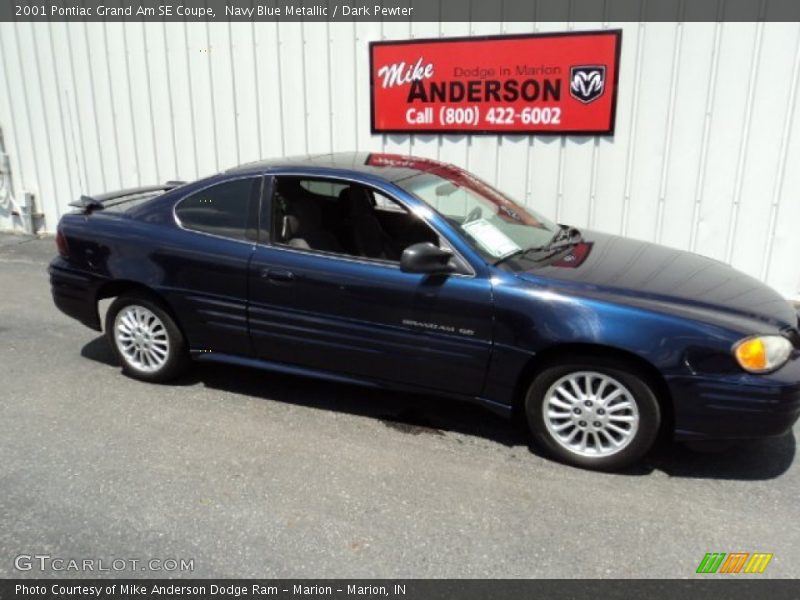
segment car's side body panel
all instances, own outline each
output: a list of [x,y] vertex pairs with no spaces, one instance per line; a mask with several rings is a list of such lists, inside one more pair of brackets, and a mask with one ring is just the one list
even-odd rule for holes
[[476,396],[481,393],[492,337],[491,285],[487,279],[461,276],[432,277],[402,272],[397,266],[368,261],[349,260],[283,248],[259,246],[253,258],[250,285],[250,327],[256,354],[262,358],[344,373]]
[[248,267],[255,245],[241,241],[216,238],[185,230],[177,230],[170,233],[169,242],[151,249],[146,262],[158,267],[159,272],[150,286],[163,297],[176,315],[192,349],[251,355],[251,349],[247,321]]

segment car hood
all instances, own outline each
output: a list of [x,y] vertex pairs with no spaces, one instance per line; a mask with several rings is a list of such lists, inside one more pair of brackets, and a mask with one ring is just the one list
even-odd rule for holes
[[684,305],[688,308],[724,312],[769,323],[780,328],[798,326],[798,315],[794,308],[778,293],[754,278],[738,271],[723,263],[700,255],[655,244],[591,231],[583,231],[583,241],[567,253],[553,261],[538,262],[521,255],[507,261],[507,267],[520,278],[537,281],[543,278],[572,287],[603,295],[612,294],[632,302],[643,301]]

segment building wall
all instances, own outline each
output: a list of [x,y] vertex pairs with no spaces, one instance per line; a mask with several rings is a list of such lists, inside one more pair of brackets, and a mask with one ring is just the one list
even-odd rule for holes
[[[715,257],[765,281],[787,296],[800,297],[800,122],[797,96],[800,73],[800,24],[796,23],[225,23],[112,23],[0,23],[0,118],[17,198],[22,190],[34,192],[45,214],[44,229],[52,232],[68,203],[80,195],[176,179],[191,179],[262,157],[355,149],[417,154],[452,162],[473,171],[558,221],[649,240]],[[368,41],[381,39],[596,29],[606,27],[623,28],[616,135],[609,137],[464,136],[458,135],[370,135],[369,126]],[[0,207],[0,229],[20,229],[7,204]]]

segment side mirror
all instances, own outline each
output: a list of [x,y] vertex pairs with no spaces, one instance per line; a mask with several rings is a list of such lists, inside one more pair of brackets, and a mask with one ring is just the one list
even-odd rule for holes
[[453,272],[456,268],[449,262],[452,257],[452,252],[437,246],[430,242],[422,242],[407,247],[402,253],[400,265],[403,272],[428,274],[444,274]]

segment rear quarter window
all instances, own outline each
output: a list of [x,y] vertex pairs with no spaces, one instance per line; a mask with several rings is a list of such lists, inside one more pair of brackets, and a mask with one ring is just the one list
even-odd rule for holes
[[217,184],[188,196],[180,201],[175,208],[175,213],[182,227],[186,229],[207,233],[228,238],[245,240],[252,239],[253,224],[251,207],[256,208],[261,185],[261,178],[246,178]]

